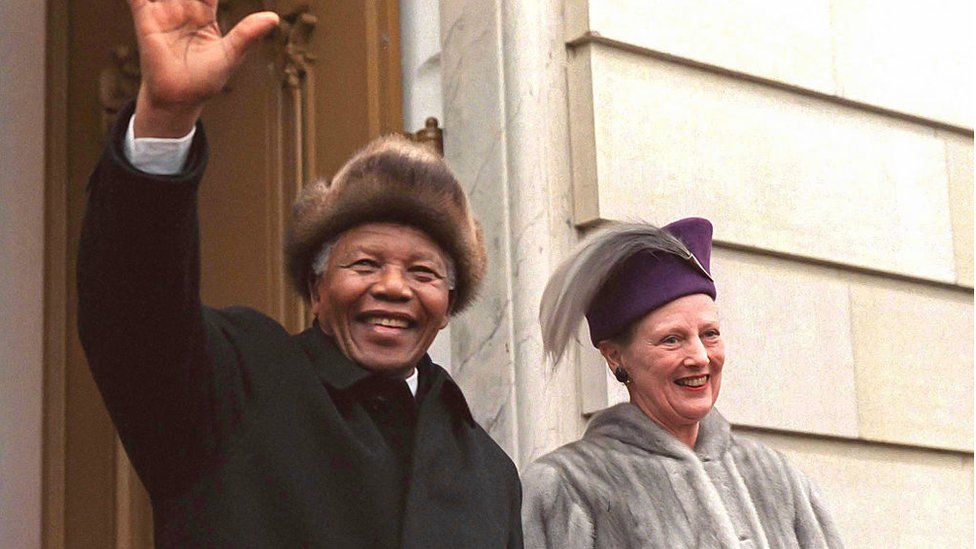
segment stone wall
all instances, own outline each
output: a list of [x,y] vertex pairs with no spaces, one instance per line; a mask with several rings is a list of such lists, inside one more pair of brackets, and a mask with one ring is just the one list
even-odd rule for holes
[[661,224],[689,215],[708,216],[716,226],[713,262],[729,355],[719,408],[740,429],[789,454],[826,492],[848,543],[853,547],[972,546],[973,523],[973,57],[968,39],[973,7],[961,1],[934,5],[844,0],[799,3],[741,2],[734,3],[556,0],[539,2],[446,0],[440,5],[447,157],[465,182],[485,227],[491,262],[487,289],[475,310],[453,321],[453,366],[478,418],[521,465],[580,435],[589,414],[627,397],[594,350],[581,345],[557,366],[544,362],[537,323],[538,301],[548,275],[582,234],[603,223],[638,218]]

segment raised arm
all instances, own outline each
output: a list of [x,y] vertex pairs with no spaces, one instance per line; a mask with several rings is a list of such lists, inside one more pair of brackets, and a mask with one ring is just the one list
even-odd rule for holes
[[[151,491],[177,486],[206,464],[229,421],[234,419],[244,384],[235,351],[220,317],[214,317],[201,306],[199,294],[199,252],[196,190],[206,163],[206,139],[198,130],[183,172],[170,176],[155,176],[135,170],[123,156],[121,142],[131,110],[124,110],[89,184],[89,199],[79,248],[78,269],[78,330],[92,373],[129,454]],[[131,1],[139,41],[144,77],[137,106],[144,126],[154,136],[183,135],[193,126],[205,100],[219,90],[246,48],[277,22],[274,14],[255,14],[240,24],[226,37],[221,37],[214,22],[216,3],[191,0]]]

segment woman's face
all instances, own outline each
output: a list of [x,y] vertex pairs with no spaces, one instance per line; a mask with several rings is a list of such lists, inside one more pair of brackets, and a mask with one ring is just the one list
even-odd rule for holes
[[622,367],[633,381],[628,386],[632,402],[659,424],[676,434],[694,426],[696,434],[697,424],[712,408],[719,394],[724,357],[724,346],[720,332],[718,315],[714,301],[708,295],[696,294],[677,299],[649,313],[638,322],[628,343],[621,344],[606,340],[599,346],[611,368]]

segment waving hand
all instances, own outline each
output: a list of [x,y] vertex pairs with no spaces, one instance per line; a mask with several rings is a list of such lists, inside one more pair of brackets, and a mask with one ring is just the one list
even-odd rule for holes
[[136,109],[135,136],[176,137],[186,134],[199,116],[205,101],[220,91],[249,48],[278,24],[278,16],[272,12],[262,12],[249,15],[222,37],[216,20],[217,0],[129,0],[139,46],[142,80]]

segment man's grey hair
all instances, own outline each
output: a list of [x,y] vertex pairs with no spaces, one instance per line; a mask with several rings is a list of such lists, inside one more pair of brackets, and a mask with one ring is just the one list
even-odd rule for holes
[[563,355],[570,340],[574,337],[594,298],[619,265],[638,252],[663,253],[675,255],[684,259],[693,259],[693,255],[681,241],[666,231],[648,223],[621,223],[599,231],[579,244],[569,257],[561,263],[549,279],[541,300],[539,319],[541,327],[544,352],[554,365]]
[[319,251],[314,258],[312,266],[312,271],[316,277],[320,276],[325,272],[329,258],[339,238],[333,238],[323,243]]
[[[312,264],[312,271],[317,278],[325,272],[330,255],[339,239],[343,233],[340,234],[324,243],[315,257]],[[456,289],[456,274],[454,262],[450,256],[445,254],[444,257],[446,265],[446,279],[450,290]]]

